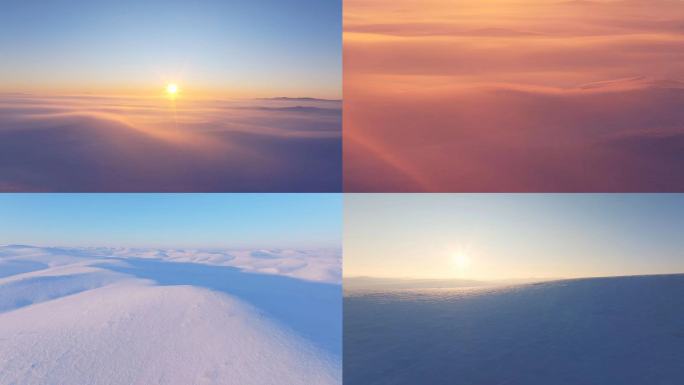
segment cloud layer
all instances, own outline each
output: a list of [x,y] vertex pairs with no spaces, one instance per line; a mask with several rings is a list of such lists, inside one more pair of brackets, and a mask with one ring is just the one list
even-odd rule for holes
[[559,2],[546,0],[516,1],[507,0],[454,2],[431,0],[418,6],[408,1],[350,1],[345,6],[345,190],[352,191],[674,191],[684,189],[684,178],[678,170],[684,161],[684,115],[679,107],[684,99],[684,2],[671,0],[641,1],[579,1]]
[[37,97],[29,95],[3,95],[0,99],[0,190],[5,191],[252,191],[338,191],[341,187],[341,110],[339,101],[282,99],[217,101],[164,101],[135,98],[83,97]]

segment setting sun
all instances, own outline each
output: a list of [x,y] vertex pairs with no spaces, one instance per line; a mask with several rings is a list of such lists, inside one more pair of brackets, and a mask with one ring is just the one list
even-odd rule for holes
[[455,253],[451,258],[451,262],[453,267],[461,274],[466,272],[470,268],[471,264],[471,258],[467,254],[463,253]]
[[178,85],[174,83],[171,83],[166,85],[166,93],[172,96],[176,95],[177,94],[179,90]]

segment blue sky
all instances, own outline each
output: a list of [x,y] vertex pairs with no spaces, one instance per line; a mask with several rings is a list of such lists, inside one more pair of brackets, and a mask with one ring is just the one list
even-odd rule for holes
[[684,273],[684,195],[669,194],[352,194],[345,198],[345,216],[344,271],[346,276],[360,276],[495,279],[575,277],[670,273]]
[[61,90],[65,92],[138,90],[157,87],[159,82],[174,81],[181,83],[187,93],[211,90],[229,95],[244,93],[277,96],[341,97],[341,0],[144,0],[55,0],[47,1],[25,0],[2,1],[0,16],[0,70],[3,74],[5,91]]
[[201,247],[292,248],[340,247],[342,226],[342,198],[340,194],[0,194],[0,244],[23,244],[47,246],[112,246],[135,247]]

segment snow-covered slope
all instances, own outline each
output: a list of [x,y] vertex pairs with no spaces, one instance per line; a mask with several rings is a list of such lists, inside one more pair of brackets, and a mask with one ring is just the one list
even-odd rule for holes
[[339,251],[208,251],[40,248],[27,246],[0,246],[0,384],[341,384],[341,290],[335,270],[339,271]]
[[684,373],[684,275],[664,275],[568,280],[509,286],[443,289],[400,290],[385,292],[347,293],[344,302],[344,363],[345,385],[408,384],[458,385],[485,384],[532,385],[601,385],[610,384],[633,385],[680,385]]

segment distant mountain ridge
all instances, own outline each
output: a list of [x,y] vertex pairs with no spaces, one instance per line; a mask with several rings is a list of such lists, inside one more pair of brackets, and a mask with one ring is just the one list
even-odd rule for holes
[[426,289],[453,288],[470,287],[488,285],[483,281],[460,279],[427,279],[405,278],[387,278],[365,277],[351,277],[343,279],[345,290],[385,290],[408,289]]
[[261,100],[282,101],[308,101],[329,102],[340,102],[343,100],[339,99],[326,99],[322,98],[304,97],[270,97],[268,98],[257,98],[257,100]]

